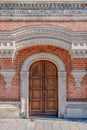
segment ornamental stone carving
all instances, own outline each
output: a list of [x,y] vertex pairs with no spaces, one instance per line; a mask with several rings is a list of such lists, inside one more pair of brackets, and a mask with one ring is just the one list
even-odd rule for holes
[[73,58],[87,58],[87,42],[85,41],[73,41],[72,43],[71,54]]
[[7,39],[7,41],[3,39],[5,41],[0,42],[0,58],[12,58],[14,53],[15,47],[15,41],[8,41]]
[[74,78],[76,85],[76,87],[81,87],[81,83],[83,78],[87,73],[87,71],[85,70],[74,70],[71,72]]
[[11,83],[13,79],[14,75],[15,77],[16,71],[14,70],[0,70],[0,74],[3,75],[4,79],[5,83],[6,81],[6,85],[7,89],[9,87],[11,87]]
[[[55,19],[59,20],[61,18],[62,20],[66,18],[66,20],[73,19],[73,20],[78,18],[81,19],[86,19],[87,17],[87,1],[83,2],[83,3],[78,1],[68,2],[67,0],[67,3],[63,1],[64,2],[51,1],[47,2],[43,0],[42,2],[37,2],[32,0],[31,2],[29,1],[30,2],[26,1],[28,2],[20,1],[19,3],[15,1],[9,1],[11,2],[7,1],[3,2],[5,1],[1,2],[0,0],[0,19],[3,20],[9,20],[10,17],[11,21],[13,19],[20,20],[24,19],[22,20],[29,20],[29,19],[31,20],[36,19],[36,21],[38,16],[38,19],[43,19],[44,16],[44,19],[57,20]],[[76,17],[71,17],[74,16]],[[67,18],[68,15],[68,19]]]
[[[36,26],[32,27],[28,27],[24,29],[15,31],[15,32],[10,33],[8,32],[4,33],[0,33],[0,41],[1,39],[0,46],[0,58],[12,58],[16,57],[17,54],[19,50],[25,48],[25,47],[29,47],[35,45],[52,45],[64,48],[64,49],[69,50],[70,54],[71,54],[72,58],[87,58],[87,35],[86,33],[82,34],[81,33],[79,34],[60,27],[50,26]],[[84,40],[85,38],[85,42]]]

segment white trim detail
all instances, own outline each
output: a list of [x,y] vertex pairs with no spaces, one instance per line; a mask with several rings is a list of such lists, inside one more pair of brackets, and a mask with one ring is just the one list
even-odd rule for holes
[[73,58],[87,58],[87,42],[85,41],[73,41],[72,44],[71,50],[71,54]]
[[20,74],[21,86],[21,116],[24,117],[29,117],[28,106],[29,108],[29,69],[32,64],[37,61],[42,60],[47,60],[53,62],[56,66],[58,70],[58,111],[59,109],[58,113],[58,117],[64,117],[66,114],[66,71],[65,66],[62,60],[56,56],[52,54],[48,53],[36,53],[38,54],[34,54],[30,56],[26,59],[25,60],[22,66]]
[[86,70],[74,70],[71,72],[74,77],[76,83],[76,87],[81,87],[82,78],[85,77],[83,76],[87,74]]
[[28,27],[9,32],[4,33],[0,32],[0,58],[15,58],[19,50],[24,48],[36,45],[51,45],[63,48],[69,51],[72,56],[72,58],[87,58],[87,34],[86,32],[82,33],[77,33],[66,29],[61,27],[51,26],[47,26],[42,24],[39,26],[40,25],[36,25],[33,27]]
[[3,75],[5,83],[6,81],[6,85],[7,89],[9,87],[11,87],[11,83],[14,76],[15,76],[16,72],[15,70],[2,70],[0,71],[1,75]]

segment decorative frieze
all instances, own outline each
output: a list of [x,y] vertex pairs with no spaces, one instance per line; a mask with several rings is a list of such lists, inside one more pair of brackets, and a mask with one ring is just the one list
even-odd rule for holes
[[[4,41],[0,42],[0,58],[12,58],[14,53],[15,47],[15,42],[13,41]],[[4,39],[3,38],[3,40],[4,40]]]
[[71,50],[72,59],[73,58],[87,58],[87,50],[83,50],[77,49],[79,50]]
[[[73,58],[87,58],[87,45],[86,38],[87,40],[87,35],[86,33],[82,34],[80,32],[80,34],[73,32],[57,27],[53,27],[49,26],[47,27],[45,26],[44,28],[41,26],[32,28],[29,27],[27,28],[20,31],[21,30],[18,30],[14,32],[1,33],[0,36],[0,58],[15,58],[18,51],[23,48],[35,45],[52,45],[64,48],[65,49],[69,50],[72,57]],[[77,41],[76,39],[77,36]],[[85,38],[85,42],[84,40]]]
[[73,58],[87,58],[87,42],[85,41],[76,41],[72,42],[72,44],[71,53]]
[[15,70],[2,70],[1,69],[0,74],[3,75],[5,83],[6,81],[6,86],[7,88],[12,86],[11,85],[12,80],[16,73]]
[[13,15],[14,17],[17,16],[21,17],[22,16],[34,16],[35,18],[36,14],[38,16],[44,16],[42,15],[47,16],[53,16],[57,15],[55,16],[62,15],[68,15],[66,16],[71,15],[87,15],[87,9],[76,9],[78,10],[74,9],[54,9],[56,8],[52,9],[35,9],[31,10],[33,9],[29,9],[25,8],[27,9],[13,9],[15,10],[11,9],[0,9],[0,16],[3,16],[8,15],[9,16]]
[[[9,2],[10,1],[6,2],[0,2],[0,18],[1,20],[6,19],[10,19],[8,18],[13,19],[13,17],[15,21],[17,19],[26,20],[24,19],[28,20],[33,17],[35,19],[38,15],[38,19],[40,17],[42,20],[43,18],[39,16],[44,16],[44,18],[47,17],[51,19],[56,16],[56,19],[58,15],[60,17],[62,16],[66,17],[67,16],[72,18],[71,16],[79,17],[83,16],[84,20],[85,19],[84,14],[86,17],[87,13],[87,2],[82,3],[80,2],[56,2],[52,1],[46,2],[47,1],[43,2],[45,1],[39,2],[35,2],[35,3],[31,1],[32,2],[11,2],[13,1]],[[69,19],[68,17],[67,21]],[[2,17],[5,16],[7,17]]]
[[16,9],[14,8],[19,9],[55,9],[55,8],[63,10],[64,9],[86,9],[87,7],[87,3],[85,0],[83,4],[83,2],[78,2],[74,1],[70,2],[71,1],[68,2],[64,1],[66,2],[62,1],[61,2],[59,1],[53,1],[55,0],[51,1],[53,0],[47,2],[43,0],[44,1],[39,1],[37,2],[36,0],[36,2],[32,0],[33,1],[28,0],[30,1],[21,1],[19,0],[19,2],[10,1],[9,3],[9,0],[8,1],[7,3],[6,1],[4,2],[0,1],[0,8],[3,9],[3,8],[8,9],[6,8],[11,9]]
[[76,87],[81,87],[81,83],[83,78],[87,73],[87,71],[85,70],[74,70],[71,72],[74,78],[76,85]]
[[87,49],[87,41],[73,41],[72,44],[72,49],[75,50],[73,49],[80,50],[78,49],[83,50]]

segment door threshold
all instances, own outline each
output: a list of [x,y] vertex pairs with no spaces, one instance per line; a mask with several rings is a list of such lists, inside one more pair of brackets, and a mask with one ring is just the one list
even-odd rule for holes
[[61,119],[59,117],[55,116],[43,116],[45,117],[39,116],[31,116],[33,117],[28,117],[26,118],[32,120],[37,119],[38,121],[38,119],[42,120],[46,120],[49,119],[49,120],[56,119]]

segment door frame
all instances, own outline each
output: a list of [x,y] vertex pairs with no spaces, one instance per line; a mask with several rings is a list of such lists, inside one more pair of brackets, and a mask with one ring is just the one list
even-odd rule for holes
[[[39,97],[40,109],[40,114],[41,112],[40,116],[46,117],[44,116],[50,116],[48,117],[54,116],[54,117],[58,116],[58,107],[57,108],[58,100],[58,91],[57,93],[58,89],[58,75],[57,71],[58,72],[57,68],[55,64],[46,60],[41,60],[34,62],[30,67],[30,76],[29,80],[32,80],[30,81],[29,82],[29,86],[33,87],[33,89],[31,88],[29,88],[29,105],[34,101],[37,99],[38,102],[38,100],[37,96],[35,100],[35,97],[34,99],[32,95],[30,96],[30,93],[31,93],[36,90],[36,89],[33,84],[33,82],[34,84],[33,79],[37,79],[39,76],[39,81],[40,85],[37,87],[36,85],[37,89],[37,90],[41,91],[42,95],[41,93],[41,97]],[[56,103],[54,100],[55,106],[54,104],[55,108],[56,112],[57,110],[56,114],[54,111],[53,113],[53,109],[51,112],[47,112],[50,110],[46,110],[48,99],[46,97],[47,93],[49,90],[49,82],[47,85],[47,81],[50,79],[53,79],[56,85],[55,84],[55,89],[54,86],[53,88],[54,84],[53,82],[52,87],[53,87],[51,91],[55,91],[55,93],[52,98],[51,96],[51,98],[56,100]],[[31,113],[31,117],[37,115],[35,116],[39,116],[39,113],[38,115],[36,111],[36,115],[35,112],[34,114],[30,106],[29,107],[29,116]],[[51,74],[49,73],[47,73],[47,65],[51,66],[51,69],[53,66],[53,70]],[[38,69],[38,74],[36,74],[33,70],[34,70],[34,66],[35,67],[38,66],[39,70]],[[32,76],[32,71],[33,71],[33,75]],[[33,100],[30,99],[30,97],[31,97]],[[56,99],[55,96],[54,95],[57,94],[56,95]],[[43,109],[43,105],[44,103],[44,107]],[[55,113],[55,115],[52,114]],[[51,100],[50,97],[49,99]]]
[[29,74],[30,66],[35,62],[41,60],[46,60],[51,62],[55,64],[57,68],[58,72],[58,117],[65,117],[66,115],[66,70],[64,62],[58,57],[56,55],[49,53],[37,53],[32,55],[28,57],[27,57],[22,65],[20,73],[20,91],[21,95],[20,93],[21,105],[21,114],[20,112],[21,117],[24,117],[29,118],[29,110],[28,112],[29,108]]

